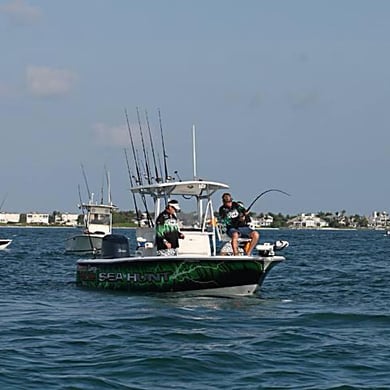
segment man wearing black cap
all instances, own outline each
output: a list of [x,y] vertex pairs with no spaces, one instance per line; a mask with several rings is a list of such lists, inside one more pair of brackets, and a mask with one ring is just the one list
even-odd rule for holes
[[164,256],[177,255],[177,249],[179,246],[179,239],[184,239],[184,234],[179,231],[177,220],[176,212],[180,211],[180,207],[177,200],[169,200],[165,210],[160,213],[156,220],[156,236],[157,254]]

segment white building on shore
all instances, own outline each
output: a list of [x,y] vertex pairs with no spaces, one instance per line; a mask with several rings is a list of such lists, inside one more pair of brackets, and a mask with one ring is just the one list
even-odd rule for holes
[[263,217],[259,218],[251,217],[251,222],[250,220],[249,226],[253,229],[258,229],[266,227],[270,227],[273,223],[274,219],[271,215],[264,215]]
[[386,229],[388,225],[389,219],[389,214],[385,211],[380,212],[376,211],[374,211],[368,218],[368,227],[370,227],[374,229]]
[[330,225],[325,221],[313,213],[307,214],[302,213],[302,214],[288,221],[288,226],[292,228],[299,229],[317,229],[327,227]]
[[26,216],[26,223],[29,224],[49,225],[49,214],[45,213],[38,213],[32,212],[34,213],[27,213]]
[[20,213],[11,213],[1,212],[0,215],[0,224],[17,223],[21,222],[20,221]]
[[53,221],[57,224],[67,226],[72,226],[74,227],[78,225],[79,214],[67,213],[61,213],[55,215],[55,220]]

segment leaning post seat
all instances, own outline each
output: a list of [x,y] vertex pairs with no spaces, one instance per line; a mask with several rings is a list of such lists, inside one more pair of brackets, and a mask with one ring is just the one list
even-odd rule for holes
[[185,237],[184,239],[180,239],[179,242],[178,255],[190,255],[207,256],[211,256],[210,237],[210,232],[203,232],[197,228],[193,230],[182,230]]

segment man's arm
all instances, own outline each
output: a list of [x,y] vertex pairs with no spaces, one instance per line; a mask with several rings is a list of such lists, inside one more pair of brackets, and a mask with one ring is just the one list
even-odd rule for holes
[[162,215],[160,214],[156,220],[156,236],[159,238],[164,239],[165,234],[164,223],[164,219]]

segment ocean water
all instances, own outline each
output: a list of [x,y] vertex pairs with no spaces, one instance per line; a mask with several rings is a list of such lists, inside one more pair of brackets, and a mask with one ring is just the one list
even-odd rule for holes
[[[0,251],[0,389],[390,389],[390,238],[379,231],[261,231],[261,241],[288,239],[290,246],[284,253],[288,260],[272,269],[257,296],[242,298],[198,298],[182,295],[135,295],[82,289],[75,286],[76,256],[64,255],[64,240],[73,230],[57,228],[4,228],[0,229],[0,237],[14,239],[8,250]],[[133,230],[115,230],[132,237]]]

